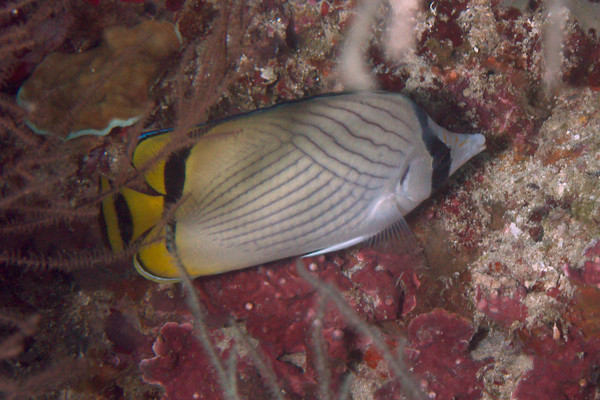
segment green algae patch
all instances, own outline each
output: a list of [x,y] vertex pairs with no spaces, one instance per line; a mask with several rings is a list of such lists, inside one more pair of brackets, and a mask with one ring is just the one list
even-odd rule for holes
[[587,176],[583,175],[582,181],[579,185],[579,190],[571,206],[571,208],[573,215],[577,220],[596,227],[600,218],[600,199],[597,194],[600,193],[600,179],[595,176]]
[[149,89],[159,76],[168,60],[178,51],[181,41],[174,25],[168,22],[146,21],[132,28],[112,27],[103,31],[103,42],[99,47],[79,54],[52,53],[40,64],[18,92],[17,102],[29,112],[28,124],[36,133],[55,136],[67,140],[83,135],[106,135],[114,127],[131,125],[143,116],[149,99]]

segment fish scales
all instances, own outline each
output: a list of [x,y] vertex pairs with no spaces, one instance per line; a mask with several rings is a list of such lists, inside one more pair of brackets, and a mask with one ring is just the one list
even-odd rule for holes
[[[202,239],[220,244],[222,249],[244,248],[245,257],[250,257],[249,252],[271,252],[275,258],[285,257],[290,246],[300,247],[300,252],[314,251],[316,246],[326,247],[331,243],[323,243],[324,237],[335,243],[349,239],[348,231],[349,224],[360,225],[369,214],[368,204],[380,196],[389,184],[391,175],[399,175],[404,162],[400,145],[389,139],[390,133],[405,138],[404,146],[416,137],[393,130],[394,123],[409,128],[419,125],[416,118],[401,120],[401,108],[406,105],[395,102],[381,102],[376,95],[373,99],[363,98],[349,108],[338,98],[330,98],[321,103],[304,103],[301,109],[289,110],[289,106],[273,112],[267,119],[260,115],[251,116],[256,121],[245,121],[246,126],[261,125],[271,138],[277,137],[278,150],[261,159],[252,158],[250,163],[239,163],[234,174],[241,178],[235,180],[228,176],[215,183],[214,203],[194,208],[202,217],[196,219],[188,214],[177,227],[191,226],[190,231],[202,226]],[[306,169],[299,166],[293,154],[301,154],[302,159],[320,166],[325,173],[309,184],[280,186],[286,181],[302,180]],[[383,131],[369,121],[364,108],[364,102],[372,106],[368,110],[378,110]],[[193,258],[205,256],[199,248],[191,254]],[[319,195],[306,196],[313,191],[313,187],[319,188]],[[236,220],[231,219],[231,214],[243,217]],[[208,216],[213,224],[204,225]],[[256,171],[249,176],[241,171]],[[250,221],[243,219],[244,214],[250,216]],[[260,201],[269,205],[260,208]],[[295,160],[296,164],[290,164],[290,158]],[[363,139],[356,146],[357,138]],[[277,188],[268,192],[268,187]],[[223,219],[223,223],[214,222]]]
[[[281,105],[225,120],[213,126],[176,162],[165,164],[164,179],[175,176],[181,187],[165,182],[167,203],[181,200],[169,225],[166,243],[152,249],[153,254],[161,254],[163,264],[182,263],[193,276],[233,270],[291,256],[325,252],[346,247],[364,240],[403,221],[403,216],[419,204],[459,166],[485,147],[482,135],[453,134],[438,126],[407,98],[398,94],[382,92],[357,92],[322,96]],[[177,279],[177,269],[157,264],[141,250],[136,259],[136,267],[147,276],[158,279]],[[140,153],[152,148],[152,141],[159,139],[150,135],[139,143]],[[148,180],[151,186],[163,187],[152,180]],[[175,195],[169,195],[170,187],[176,187]],[[180,168],[171,170],[170,164]]]
[[[240,180],[235,184],[244,188],[244,192],[236,192],[226,185],[215,183],[231,196],[229,200],[219,206],[220,215],[200,207],[194,207],[211,220],[223,218],[224,224],[213,223],[205,226],[206,219],[191,219],[192,225],[200,225],[207,234],[226,245],[233,246],[255,244],[260,251],[270,246],[288,246],[299,241],[314,242],[341,230],[351,222],[360,223],[366,216],[366,205],[384,189],[391,173],[397,174],[402,161],[398,156],[399,149],[385,151],[391,145],[379,145],[373,141],[378,139],[377,133],[387,133],[373,128],[373,124],[366,123],[366,117],[355,111],[362,119],[353,122],[352,129],[340,122],[340,111],[348,113],[344,107],[330,107],[330,114],[311,112],[312,106],[296,117],[287,112],[282,112],[275,118],[277,130],[273,134],[288,132],[280,138],[282,142],[291,139],[294,146],[287,146],[288,154],[301,153],[329,173],[321,177],[321,182],[327,180],[328,185],[319,184],[319,180],[309,184],[281,186],[281,181],[301,179],[306,170],[302,168],[291,168],[285,157],[274,164],[271,159],[254,161],[248,165],[238,165],[241,170],[256,169],[254,176],[261,176],[261,182],[251,187],[243,186],[252,176]],[[359,150],[372,157],[361,156],[358,150],[350,151],[340,143],[364,137]],[[327,117],[332,123],[304,122],[311,119],[316,114]],[[331,162],[350,165],[342,175]],[[312,193],[314,185],[320,190],[321,196],[305,196],[306,192]],[[268,187],[276,187],[270,193],[278,198],[271,199],[264,193]],[[363,193],[361,185],[371,184],[370,193]],[[267,203],[269,207],[257,207],[257,199]],[[306,139],[313,147],[303,146],[302,139]],[[287,172],[274,181],[273,177],[283,171]],[[371,130],[371,137],[360,134]],[[231,218],[232,214],[243,217],[237,220]],[[251,221],[244,220],[243,216],[251,216]],[[299,208],[297,198],[304,200]],[[268,164],[269,173],[261,164]],[[252,228],[247,228],[247,223],[254,223]],[[373,174],[365,176],[370,168]],[[344,180],[333,185],[334,180]],[[339,125],[343,125],[343,133],[339,129]],[[325,232],[321,231],[325,226],[329,227]],[[345,184],[344,191],[338,190]],[[378,179],[375,186],[372,179]]]
[[[309,164],[307,170],[300,174],[295,175],[290,181],[282,182],[271,188],[270,192],[277,192],[277,196],[258,196],[252,200],[247,204],[246,211],[230,215],[221,219],[220,222],[213,223],[205,220],[207,229],[213,228],[215,225],[222,224],[234,223],[234,226],[228,226],[223,229],[225,230],[231,229],[240,225],[249,223],[258,224],[265,217],[269,217],[281,213],[282,205],[286,204],[291,207],[297,207],[300,209],[307,206],[306,201],[312,196],[317,196],[324,186],[313,185],[314,179],[319,179],[323,173],[322,169],[313,164]],[[269,208],[269,212],[263,215],[257,215],[259,211],[264,208]]]
[[233,172],[232,176],[225,175],[222,179],[214,182],[215,188],[199,203],[199,207],[194,207],[195,210],[202,208],[204,218],[194,221],[201,223],[221,216],[225,213],[236,212],[242,207],[248,206],[248,203],[240,203],[239,198],[251,202],[253,198],[263,198],[271,193],[294,171],[303,165],[308,166],[301,154],[291,152],[285,148],[280,148],[277,152],[257,161],[246,164],[237,165],[238,170]]

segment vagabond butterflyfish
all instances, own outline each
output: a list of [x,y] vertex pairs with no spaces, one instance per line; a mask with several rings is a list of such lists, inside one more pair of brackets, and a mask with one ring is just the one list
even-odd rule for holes
[[[193,144],[172,152],[143,170],[144,178],[155,194],[141,193],[126,187],[119,188],[117,194],[105,197],[101,206],[106,233],[113,250],[122,250],[135,243],[138,249],[133,264],[142,275],[155,280],[177,280],[183,266],[191,277],[221,273],[289,257],[321,254],[355,245],[404,223],[403,217],[431,195],[462,165],[485,148],[485,138],[480,134],[457,134],[440,127],[413,102],[401,94],[376,91],[324,95],[278,105],[197,127],[187,134]],[[159,130],[143,134],[133,154],[133,166],[138,168],[159,155],[175,134],[175,130]],[[102,188],[109,191],[108,181],[102,180]]]

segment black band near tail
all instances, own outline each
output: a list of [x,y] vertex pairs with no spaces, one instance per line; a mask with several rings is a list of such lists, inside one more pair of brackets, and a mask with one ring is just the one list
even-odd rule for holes
[[127,203],[125,197],[120,193],[116,193],[114,201],[114,206],[116,211],[118,227],[122,242],[124,246],[125,246],[131,243],[133,236],[133,221],[130,209]]
[[[103,200],[103,205],[100,209],[100,225],[103,238],[106,244],[112,247],[111,241],[109,237],[109,230],[107,217],[105,214],[105,204],[109,204],[114,210],[118,233],[121,242],[124,247],[131,243],[133,236],[133,221],[130,209],[125,198],[121,193],[117,192],[117,193]],[[100,185],[100,190],[102,191],[102,185]]]
[[429,125],[428,117],[425,112],[415,105],[415,112],[418,118],[421,128],[422,139],[428,151],[432,158],[432,190],[434,191],[443,186],[449,176],[452,161],[451,156],[451,148],[438,138]]
[[190,153],[190,148],[185,148],[170,155],[165,165],[164,172],[164,178],[166,194],[165,199],[165,203],[176,203],[181,197],[185,180],[186,170],[186,162]]

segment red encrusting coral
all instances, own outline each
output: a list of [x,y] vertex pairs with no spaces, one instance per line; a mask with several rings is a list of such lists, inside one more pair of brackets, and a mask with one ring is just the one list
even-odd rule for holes
[[[472,359],[470,345],[475,333],[475,328],[471,322],[465,318],[441,309],[437,309],[428,313],[421,314],[413,319],[408,326],[408,342],[404,350],[408,365],[413,373],[425,397],[443,400],[462,399],[479,399],[482,393],[483,384],[479,378],[480,374],[493,360],[489,359],[481,360]],[[396,381],[390,381],[378,388],[374,394],[374,400],[399,400],[405,398],[400,383]]]
[[573,85],[584,86],[588,86],[596,90],[600,89],[600,67],[597,62],[600,52],[600,42],[597,33],[586,33],[581,27],[576,26],[569,36],[564,39],[564,57],[569,62],[565,64],[567,67],[564,73],[564,80]]
[[463,44],[465,32],[461,28],[457,21],[457,19],[468,5],[468,1],[464,0],[456,1],[446,1],[437,2],[431,5],[431,10],[436,17],[432,26],[422,36],[418,48],[422,56],[427,52],[430,57],[435,58],[435,52],[428,48],[428,43],[431,47],[431,42],[435,42],[437,47],[441,41],[450,41],[450,48],[458,48]]
[[[165,400],[188,399],[213,399],[217,400],[225,398],[217,377],[212,373],[213,369],[209,358],[198,341],[192,333],[192,326],[188,323],[181,324],[167,323],[160,330],[159,336],[153,346],[155,357],[141,362],[140,366],[145,380],[150,383],[158,383],[165,387]],[[220,356],[225,359],[232,347],[229,343],[221,352]],[[216,341],[224,338],[219,331],[213,331],[212,339]],[[240,371],[239,366],[247,365],[241,354],[238,359],[238,371]],[[244,374],[240,372],[240,378],[245,379]]]
[[412,367],[416,376],[422,379],[420,383],[424,392],[428,397],[443,400],[460,399],[480,399],[483,384],[478,377],[478,372],[493,360],[474,360],[470,353],[470,342],[476,331],[472,323],[465,318],[440,309],[415,317],[411,322],[408,328],[408,344],[406,351],[408,362]]
[[[318,386],[315,346],[312,340],[315,320],[319,316],[320,297],[314,288],[297,275],[294,263],[279,263],[196,280],[195,285],[213,321],[226,321],[228,317],[244,322],[249,335],[257,341],[260,350],[272,364],[282,388],[303,398],[310,398]],[[414,294],[418,285],[414,271],[406,256],[398,254],[387,254],[362,250],[361,261],[320,256],[307,260],[309,270],[323,281],[336,287],[364,320],[378,322],[397,319],[414,307]],[[328,366],[331,372],[331,386],[338,387],[341,378],[348,370],[352,354],[364,353],[371,344],[357,336],[336,307],[329,302],[324,309],[321,326]],[[161,328],[161,338],[155,344],[156,358],[142,362],[147,380],[162,384],[167,389],[167,398],[177,391],[172,385],[170,375],[160,374],[161,366],[172,365],[176,359],[199,359],[200,345],[188,332],[192,329],[178,327],[178,335],[171,323]],[[214,379],[194,379],[192,373],[185,373],[178,382],[178,387],[184,387],[190,393],[203,391],[203,385],[214,385]],[[295,355],[306,360],[300,364],[289,361]],[[211,327],[212,335],[219,335],[220,325]],[[179,346],[180,341],[195,342],[192,347]],[[407,289],[404,298],[401,286]]]
[[584,263],[582,269],[576,269],[572,268],[568,265],[565,265],[565,274],[573,281],[581,285],[593,285],[600,288],[600,240],[596,244],[585,250],[585,257],[589,258]]
[[487,296],[483,292],[481,288],[477,288],[477,292],[475,298],[477,309],[491,319],[499,323],[508,328],[515,322],[524,322],[528,315],[528,310],[525,304],[521,302],[525,294],[524,290],[521,292],[517,291],[513,296],[504,295],[500,293],[493,293]]
[[[420,285],[420,281],[414,268],[406,268],[420,261],[417,256],[402,255],[393,252],[377,251],[367,247],[362,249],[357,253],[357,257],[365,263],[364,267],[352,275],[352,280],[358,283],[363,291],[371,297],[378,299],[378,306],[384,314],[375,320],[395,319],[406,315],[416,307],[416,294]],[[396,300],[403,296],[401,303]]]
[[585,255],[588,259],[584,263],[581,269],[572,268],[567,264],[564,265],[564,271],[566,276],[577,286],[572,301],[572,312],[569,313],[568,318],[573,325],[579,328],[585,337],[600,339],[600,240],[585,250]]
[[527,346],[527,352],[531,353],[533,358],[533,367],[521,378],[513,396],[514,400],[535,400],[543,398],[549,400],[585,400],[597,398],[597,390],[600,384],[598,373],[600,366],[600,338],[586,338],[575,328],[571,328],[564,338],[555,339],[552,335],[541,336],[522,333],[521,337]]

